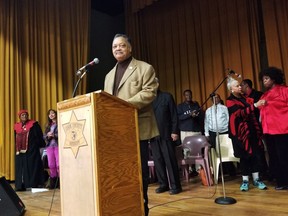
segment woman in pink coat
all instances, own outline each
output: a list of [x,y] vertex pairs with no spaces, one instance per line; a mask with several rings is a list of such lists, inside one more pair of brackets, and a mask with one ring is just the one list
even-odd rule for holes
[[46,144],[48,163],[50,174],[50,180],[49,189],[54,189],[54,188],[59,186],[59,163],[58,142],[58,136],[57,115],[57,111],[53,109],[49,109],[47,113],[48,120],[45,128],[44,137]]

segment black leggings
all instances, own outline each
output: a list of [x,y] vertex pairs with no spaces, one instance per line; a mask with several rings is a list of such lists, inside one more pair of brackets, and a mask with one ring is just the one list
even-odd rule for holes
[[282,135],[265,135],[266,145],[267,143],[267,148],[269,156],[269,169],[273,177],[275,177],[278,186],[288,186],[288,155],[287,157],[288,151],[288,134],[284,134]]
[[243,176],[247,176],[251,174],[251,173],[260,172],[260,171],[262,167],[262,158],[260,152],[254,152],[252,155],[243,157],[240,158],[240,169]]

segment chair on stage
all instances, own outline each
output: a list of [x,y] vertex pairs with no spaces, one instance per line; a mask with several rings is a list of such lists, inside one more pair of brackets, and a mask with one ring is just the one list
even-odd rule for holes
[[[211,176],[209,161],[209,153],[210,145],[207,139],[204,135],[196,135],[194,136],[188,136],[184,138],[182,145],[178,146],[177,153],[178,160],[182,170],[184,173],[187,182],[189,182],[189,169],[193,164],[197,165],[201,165],[205,173],[206,178],[208,182],[208,184],[210,187],[213,183]],[[181,151],[183,151],[183,152],[182,156],[179,156]]]
[[[235,157],[234,154],[234,152],[232,144],[232,140],[228,137],[228,134],[221,134],[220,136],[219,134],[219,138],[221,153],[221,158],[223,163],[226,162],[240,162],[240,159]],[[218,137],[217,135],[216,137],[216,149],[212,148],[211,149],[211,157],[214,173],[214,181],[216,185],[218,183],[219,167],[220,163],[219,148],[218,141]]]

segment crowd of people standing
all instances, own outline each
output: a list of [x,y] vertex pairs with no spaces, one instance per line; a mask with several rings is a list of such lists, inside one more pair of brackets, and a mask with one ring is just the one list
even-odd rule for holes
[[[192,92],[189,88],[183,92],[184,101],[177,105],[169,92],[161,92],[155,70],[150,64],[136,59],[132,55],[132,48],[129,37],[123,34],[116,34],[112,43],[112,52],[117,62],[115,66],[105,77],[104,90],[109,93],[134,105],[138,108],[138,115],[140,142],[140,151],[145,215],[149,214],[148,201],[148,192],[149,174],[148,161],[149,144],[151,147],[159,184],[155,192],[160,193],[167,191],[172,195],[182,192],[177,159],[175,153],[176,146],[183,141],[186,136],[205,135],[214,149],[216,144],[215,138],[217,134],[228,134],[232,141],[235,157],[240,158],[240,171],[242,176],[241,191],[249,191],[249,178],[252,177],[254,186],[262,190],[268,188],[261,178],[261,173],[269,170],[270,180],[276,179],[275,190],[288,190],[288,158],[285,154],[288,150],[288,88],[284,83],[284,75],[282,70],[274,67],[270,67],[260,72],[259,77],[265,89],[264,93],[252,89],[252,80],[246,79],[241,82],[230,77],[227,81],[227,86],[230,94],[226,100],[226,105],[222,102],[220,95],[216,93],[211,97],[213,105],[204,112],[198,102],[193,100]],[[22,191],[32,187],[39,187],[44,185],[43,168],[43,162],[41,161],[40,148],[46,148],[50,177],[50,189],[58,187],[59,177],[57,110],[49,109],[47,115],[47,123],[43,132],[38,122],[29,118],[28,110],[20,110],[18,114],[20,121],[14,124],[16,153],[15,162],[15,191]],[[265,157],[265,151],[268,152],[269,157]]]
[[[228,78],[227,85],[230,94],[226,101],[226,107],[221,99],[219,94],[213,94],[213,106],[209,107],[204,114],[198,102],[192,100],[192,91],[188,89],[183,92],[184,101],[177,106],[179,133],[182,142],[186,136],[191,136],[199,134],[205,134],[211,145],[215,148],[215,138],[217,134],[228,134],[232,142],[235,157],[240,158],[239,170],[242,176],[242,182],[240,186],[240,191],[248,191],[250,186],[248,178],[252,177],[252,184],[257,188],[261,190],[268,189],[263,180],[276,181],[275,190],[288,190],[288,160],[284,153],[287,152],[288,125],[285,124],[288,117],[288,88],[285,84],[283,71],[275,67],[269,67],[259,73],[259,79],[264,88],[264,93],[253,88],[253,82],[249,79],[245,79],[240,82],[230,77]],[[215,128],[215,118],[217,118],[218,123]]]

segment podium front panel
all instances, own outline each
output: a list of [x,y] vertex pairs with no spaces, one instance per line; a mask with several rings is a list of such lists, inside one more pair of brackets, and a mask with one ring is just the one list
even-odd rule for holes
[[57,104],[58,112],[59,153],[61,189],[61,209],[62,215],[126,215],[144,215],[142,188],[141,167],[139,149],[139,139],[137,121],[137,110],[133,107],[106,93],[100,92],[80,96]]

